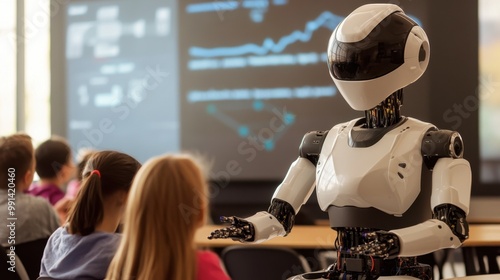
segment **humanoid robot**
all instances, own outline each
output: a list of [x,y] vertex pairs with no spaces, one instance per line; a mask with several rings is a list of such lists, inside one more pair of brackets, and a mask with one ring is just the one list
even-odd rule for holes
[[221,217],[222,222],[231,223],[226,227],[212,232],[209,238],[230,238],[244,242],[261,242],[279,236],[285,236],[292,230],[294,218],[315,188],[320,209],[328,213],[331,228],[337,231],[336,248],[338,252],[338,260],[324,270],[297,276],[293,279],[433,279],[431,266],[419,264],[416,257],[445,248],[458,248],[468,237],[468,224],[466,219],[469,209],[471,181],[470,164],[463,158],[463,144],[460,134],[454,131],[437,129],[434,125],[401,115],[400,110],[403,100],[402,89],[417,80],[425,71],[429,61],[429,43],[425,32],[397,6],[392,4],[367,4],[356,9],[340,23],[331,36],[328,47],[328,67],[333,81],[348,104],[355,110],[364,111],[364,117],[333,126],[329,131],[311,131],[304,136],[298,157],[292,164],[282,183],[276,189],[268,211],[259,212],[249,218]]

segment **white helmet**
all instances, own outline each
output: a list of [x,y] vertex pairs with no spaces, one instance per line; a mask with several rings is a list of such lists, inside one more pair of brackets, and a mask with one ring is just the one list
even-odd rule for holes
[[427,36],[422,28],[405,14],[401,8],[393,4],[369,4],[357,8],[338,25],[331,36],[328,47],[328,65],[331,77],[342,95],[349,105],[355,110],[368,110],[376,106],[394,92],[405,87],[418,79],[425,71],[429,62],[430,50]]

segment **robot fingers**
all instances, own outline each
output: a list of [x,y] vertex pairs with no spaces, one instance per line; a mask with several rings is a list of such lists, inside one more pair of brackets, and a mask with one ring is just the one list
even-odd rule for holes
[[388,256],[387,249],[387,245],[385,244],[381,244],[375,241],[371,241],[371,242],[351,248],[350,253],[377,257],[384,257],[384,258]]
[[233,217],[226,217],[224,216],[220,218],[222,222],[231,224],[227,228],[218,229],[212,232],[208,237],[208,239],[218,239],[231,238],[234,240],[245,242],[246,241],[251,241],[254,235],[253,232],[253,228],[252,224],[244,220],[237,217],[231,216]]
[[399,251],[399,244],[397,236],[393,234],[383,231],[379,231],[377,232],[371,232],[366,234],[365,236],[367,243],[363,244],[350,248],[350,253],[370,256],[384,258],[391,258],[396,257]]

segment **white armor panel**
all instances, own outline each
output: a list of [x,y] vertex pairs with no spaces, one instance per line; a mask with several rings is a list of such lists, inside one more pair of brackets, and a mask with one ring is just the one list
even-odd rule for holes
[[288,202],[293,208],[296,214],[298,213],[302,205],[306,203],[314,190],[315,174],[315,167],[312,162],[305,158],[301,158],[299,157],[290,167],[283,181],[275,191],[271,201],[276,198]]
[[469,162],[465,159],[441,158],[437,162],[434,168],[433,175],[433,193],[431,199],[431,206],[434,207],[443,204],[452,204],[462,209],[467,215],[469,212],[470,196],[472,179]]
[[[254,239],[253,243],[260,243],[278,236],[285,236],[286,232],[280,222],[272,215],[265,211],[261,211],[250,217],[246,218],[247,221],[253,224],[255,232]],[[243,241],[241,242],[248,243]]]
[[424,135],[434,125],[411,118],[407,118],[405,122],[388,132],[374,144],[366,148],[349,146],[349,135],[357,120],[337,125],[330,131],[323,145],[317,168],[316,181],[316,188],[319,206],[325,211],[331,205],[337,206],[373,207],[389,214],[396,215],[402,215],[412,204],[420,192],[421,169],[422,165],[421,142]]

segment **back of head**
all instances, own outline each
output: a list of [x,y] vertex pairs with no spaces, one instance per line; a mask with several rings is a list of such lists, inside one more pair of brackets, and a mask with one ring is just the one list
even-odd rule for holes
[[81,188],[71,209],[68,216],[69,232],[73,234],[79,234],[84,236],[94,232],[96,227],[103,219],[105,199],[111,195],[119,191],[129,192],[134,177],[141,165],[136,159],[126,154],[114,151],[101,151],[93,154],[88,160],[83,172],[83,180]]
[[1,180],[0,188],[4,189],[8,189],[8,184],[2,182],[8,182],[8,173],[15,174],[16,178],[21,178],[21,176],[25,176],[27,172],[31,170],[34,163],[34,159],[33,155],[34,151],[31,137],[25,134],[20,133],[5,137],[0,137],[0,182]]
[[36,165],[36,171],[39,177],[43,179],[47,179],[56,178],[61,170],[63,166],[69,163],[71,159],[71,149],[69,145],[65,139],[55,136],[50,139],[45,141],[38,146],[35,151]]
[[[185,155],[167,155],[161,157],[153,158],[142,167],[135,179],[130,193],[124,220],[124,233],[123,240],[108,273],[108,279],[194,279],[196,271],[196,262],[193,242],[196,229],[204,223],[208,205],[207,185],[201,166],[192,157]],[[162,259],[162,265],[157,265],[157,259]],[[145,250],[149,254],[142,254]]]

